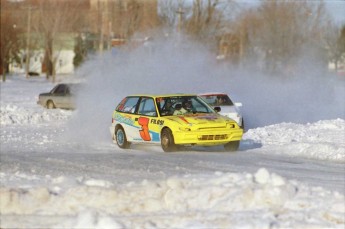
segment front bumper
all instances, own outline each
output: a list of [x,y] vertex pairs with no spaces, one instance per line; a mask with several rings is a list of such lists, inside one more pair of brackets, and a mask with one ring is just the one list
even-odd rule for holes
[[238,128],[234,129],[226,130],[218,131],[220,130],[214,131],[177,131],[173,132],[175,144],[180,144],[205,145],[218,145],[225,144],[232,141],[240,141],[242,138],[243,134],[243,130],[239,128],[237,129]]

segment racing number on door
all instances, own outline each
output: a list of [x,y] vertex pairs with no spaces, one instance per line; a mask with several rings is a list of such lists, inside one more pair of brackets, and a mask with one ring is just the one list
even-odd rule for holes
[[149,122],[149,118],[145,117],[139,117],[138,122],[140,126],[141,124],[142,129],[140,130],[139,130],[141,138],[145,141],[151,141],[151,138],[149,132],[148,126]]

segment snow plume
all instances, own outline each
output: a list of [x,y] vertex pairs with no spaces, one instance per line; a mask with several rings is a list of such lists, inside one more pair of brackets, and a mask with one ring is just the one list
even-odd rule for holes
[[[192,93],[213,92],[217,91],[229,93],[234,102],[242,102],[246,129],[284,122],[306,123],[326,119],[345,118],[345,106],[342,100],[345,96],[345,80],[323,73],[314,64],[301,61],[299,65],[302,70],[285,76],[269,76],[250,69],[241,69],[232,67],[225,62],[217,61],[215,55],[206,48],[183,37],[173,38],[156,39],[139,47],[134,48],[126,47],[115,48],[109,52],[93,57],[82,66],[76,74],[86,80],[84,89],[79,95],[77,113],[71,123],[72,136],[80,136],[83,141],[91,141],[110,140],[108,127],[111,121],[111,114],[116,106],[125,95],[147,93],[151,94],[162,93]],[[78,134],[72,132],[77,130]]]
[[[89,141],[110,140],[109,129],[111,121],[111,115],[117,104],[126,96],[131,94],[184,93],[196,93],[217,88],[219,84],[215,76],[214,68],[216,60],[205,48],[191,43],[173,40],[157,40],[154,45],[144,45],[136,49],[129,51],[129,47],[122,47],[123,49],[115,49],[100,56],[96,56],[82,67],[78,73],[82,77],[84,77],[86,82],[79,96],[77,105],[78,109],[76,116],[71,122],[71,133],[76,129],[83,140]],[[223,76],[221,78],[225,79],[227,77]]]

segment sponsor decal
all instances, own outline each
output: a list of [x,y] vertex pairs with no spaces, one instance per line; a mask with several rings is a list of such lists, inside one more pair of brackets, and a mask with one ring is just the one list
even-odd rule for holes
[[151,119],[151,124],[163,125],[164,124],[164,120]]
[[151,135],[150,137],[148,126],[149,122],[149,118],[145,117],[139,117],[138,122],[140,126],[141,124],[142,129],[139,130],[140,135],[143,140],[146,141],[151,141]]
[[117,112],[114,116],[114,120],[116,120],[118,122],[126,124],[133,126],[134,125],[134,121],[129,117],[126,117],[118,113]]
[[180,116],[178,117],[187,124],[189,124],[189,123],[184,117]]

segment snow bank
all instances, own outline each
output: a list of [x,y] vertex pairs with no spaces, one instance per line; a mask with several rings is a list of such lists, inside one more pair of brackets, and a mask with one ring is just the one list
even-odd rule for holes
[[287,154],[293,156],[299,156],[323,160],[329,160],[341,162],[345,162],[345,120],[341,119],[337,119],[333,120],[326,120],[305,124],[306,125],[291,123],[282,123],[259,128],[248,130],[242,139],[246,140],[250,140],[261,144],[265,147],[279,146],[280,150],[275,151],[276,154]]
[[38,124],[46,122],[62,120],[67,120],[70,116],[72,114],[71,111],[58,109],[54,110],[47,110],[43,108],[36,108],[36,109],[20,107],[16,105],[7,104],[0,106],[0,125],[4,126],[6,125],[17,124],[21,125],[30,124]]
[[[69,179],[63,177],[52,179],[46,187],[17,188],[13,189],[2,187],[0,193],[0,207],[3,227],[18,227],[21,222],[10,220],[12,215],[22,215],[48,217],[53,216],[59,216],[59,221],[54,223],[46,221],[48,227],[53,228],[226,228],[230,225],[234,228],[273,228],[285,227],[303,228],[321,227],[343,228],[345,224],[345,217],[344,196],[336,192],[327,191],[321,188],[308,187],[269,172],[265,168],[261,168],[255,174],[243,173],[225,173],[219,172],[203,176],[186,175],[181,177],[175,176],[159,181],[152,181],[144,180],[140,183],[131,182],[121,186],[114,186],[108,181],[78,178],[73,185]],[[26,217],[26,228],[35,225],[34,217]]]

